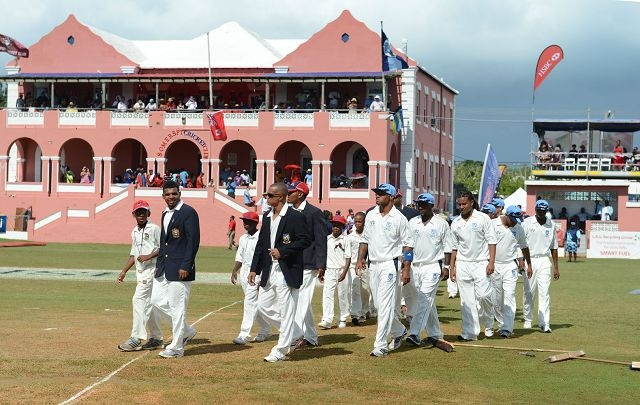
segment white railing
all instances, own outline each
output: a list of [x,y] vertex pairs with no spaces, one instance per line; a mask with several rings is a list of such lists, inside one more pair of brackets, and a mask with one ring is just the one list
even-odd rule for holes
[[330,121],[329,126],[333,128],[349,128],[353,127],[362,128],[370,128],[370,113],[350,113],[330,112]]
[[43,187],[42,183],[6,183],[6,191],[22,191],[35,192],[39,192],[43,191]]
[[109,114],[111,115],[110,120],[112,127],[149,127],[149,114],[146,112],[121,112],[113,111]]
[[59,183],[57,189],[58,192],[79,193],[91,193],[95,192],[95,184],[67,183]]
[[96,111],[94,110],[80,111],[70,112],[58,110],[58,126],[96,126]]
[[43,112],[11,110],[7,110],[7,125],[44,125],[44,114]]
[[225,126],[236,127],[258,127],[259,123],[259,116],[257,112],[245,112],[229,113],[225,112],[224,115]]
[[184,126],[193,127],[203,127],[203,113],[199,112],[194,112],[190,113],[184,112],[164,112],[164,126],[167,127],[176,126],[180,127]]
[[274,114],[274,127],[302,127],[313,128],[314,124],[314,113],[276,112]]

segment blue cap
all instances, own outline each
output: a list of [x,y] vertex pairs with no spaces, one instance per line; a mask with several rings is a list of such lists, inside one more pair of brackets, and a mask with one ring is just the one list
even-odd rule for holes
[[537,201],[535,206],[535,210],[546,211],[548,211],[549,207],[549,203],[545,200],[541,200],[543,199]]
[[495,214],[496,212],[496,208],[493,204],[489,203],[488,203],[484,205],[483,206],[481,209],[482,212],[488,214]]
[[392,185],[387,183],[383,183],[372,189],[375,193],[387,194],[388,195],[392,197],[395,197],[397,193],[396,188]]
[[505,204],[504,200],[500,198],[493,198],[492,202],[490,203],[496,207],[500,207],[504,208]]
[[521,222],[522,217],[522,213],[521,208],[515,205],[511,205],[513,206],[509,206],[506,210],[506,215],[510,217],[516,221],[517,222]]
[[423,193],[419,195],[418,195],[416,199],[413,201],[416,203],[425,203],[433,205],[435,205],[435,199],[433,195],[429,193]]

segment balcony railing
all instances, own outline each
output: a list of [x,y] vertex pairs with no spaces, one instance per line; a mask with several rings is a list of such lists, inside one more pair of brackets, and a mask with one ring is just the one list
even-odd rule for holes
[[554,152],[531,152],[532,175],[539,177],[579,178],[586,177],[619,178],[640,177],[640,154],[622,153],[624,154],[606,153],[576,153]]
[[[139,128],[152,126],[149,112],[94,110],[52,110],[57,112],[57,121],[54,125],[61,127],[96,126],[100,116],[108,114],[111,127],[132,127]],[[225,125],[229,127],[258,127],[260,123],[260,115],[265,113],[273,115],[273,127],[278,128],[314,128],[320,112],[319,110],[285,111],[232,110],[224,113]],[[209,126],[204,111],[190,112],[158,111],[162,116],[163,127],[194,127],[201,128]],[[329,112],[329,128],[371,128],[371,115],[368,111],[355,113],[351,112],[334,110]],[[12,109],[6,111],[7,127],[44,126],[46,117],[47,125],[51,125],[51,116],[44,111],[23,111]]]

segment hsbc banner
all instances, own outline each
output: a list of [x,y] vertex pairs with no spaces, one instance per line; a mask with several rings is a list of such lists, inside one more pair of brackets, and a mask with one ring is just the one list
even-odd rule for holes
[[589,246],[587,253],[587,258],[611,258],[634,259],[640,259],[640,232],[622,232],[600,231],[590,231]]
[[542,83],[559,62],[563,61],[564,55],[562,48],[557,45],[551,45],[544,49],[540,55],[537,63],[534,84],[534,92]]

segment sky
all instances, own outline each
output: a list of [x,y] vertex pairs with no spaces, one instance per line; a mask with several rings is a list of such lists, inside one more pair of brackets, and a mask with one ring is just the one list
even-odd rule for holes
[[[500,162],[527,162],[536,138],[531,130],[531,120],[540,118],[571,119],[602,118],[609,109],[617,119],[640,119],[640,43],[636,27],[640,19],[640,1],[600,0],[409,0],[393,3],[386,0],[255,0],[213,1],[191,0],[111,0],[107,1],[79,0],[52,1],[46,0],[0,0],[0,32],[16,39],[28,47],[65,20],[72,12],[81,22],[129,39],[188,39],[196,37],[229,21],[236,21],[245,28],[267,39],[308,38],[338,16],[345,8],[375,32],[383,21],[386,35],[397,48],[402,49],[404,39],[409,56],[458,91],[455,115],[455,160],[483,160],[487,144],[492,145]],[[533,96],[533,82],[537,60],[543,49],[552,44],[562,46],[565,58],[548,76]],[[11,59],[0,53],[0,62],[3,66]]]

